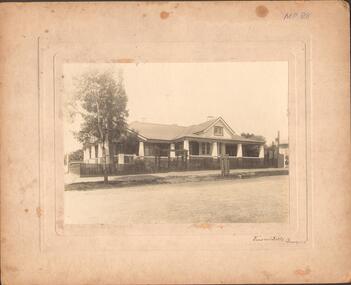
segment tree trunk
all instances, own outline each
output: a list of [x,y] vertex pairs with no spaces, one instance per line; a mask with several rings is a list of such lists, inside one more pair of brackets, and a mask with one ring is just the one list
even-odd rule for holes
[[109,163],[113,165],[115,164],[115,145],[110,141],[108,142],[109,148],[108,146],[109,151],[108,154],[109,152],[110,161]]
[[107,171],[106,162],[107,159],[106,154],[105,144],[103,141],[102,148],[102,153],[104,160],[103,167],[104,179],[104,183],[108,183],[108,175]]

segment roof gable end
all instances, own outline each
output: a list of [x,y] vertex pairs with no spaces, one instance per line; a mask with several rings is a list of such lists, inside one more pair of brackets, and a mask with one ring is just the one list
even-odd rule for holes
[[237,135],[233,129],[226,123],[222,117],[218,117],[218,118],[203,130],[199,133],[204,133],[208,131],[211,128],[220,122],[222,123],[232,136],[233,136]]

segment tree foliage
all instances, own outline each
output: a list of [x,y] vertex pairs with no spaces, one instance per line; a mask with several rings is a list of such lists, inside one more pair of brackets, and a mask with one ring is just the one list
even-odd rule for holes
[[79,149],[70,153],[69,154],[69,161],[83,161],[83,150],[81,149]]
[[260,135],[256,135],[252,133],[241,133],[241,136],[245,138],[256,140],[264,142],[266,142],[266,141],[265,137]]
[[137,131],[132,130],[134,131],[130,132],[129,132],[121,137],[120,141],[123,146],[123,152],[127,154],[133,154],[138,152],[139,142],[138,135]]
[[[128,117],[127,104],[127,97],[123,82],[123,78],[121,72],[117,79],[111,71],[98,72],[100,71],[90,71],[85,73],[75,81],[76,85],[76,92],[72,100],[69,104],[71,119],[80,114],[82,121],[80,130],[74,134],[75,138],[83,144],[96,143],[100,143],[102,147],[102,155],[105,161],[107,156],[106,147],[111,145],[111,143],[120,139],[127,131],[127,127],[126,118]],[[107,183],[107,171],[105,171],[104,179]]]
[[84,74],[77,81],[77,92],[75,98],[75,102],[80,110],[78,111],[83,120],[81,127],[79,132],[75,133],[75,137],[83,144],[94,142],[100,142],[104,146],[107,142],[117,140],[125,133],[127,128],[126,119],[128,116],[128,112],[126,108],[127,104],[127,97],[123,83],[123,79],[120,74],[118,80],[116,80],[113,73],[108,71],[102,72],[92,71]]
[[[248,144],[243,146],[243,155],[246,156],[255,157],[259,155],[259,146],[256,144]],[[264,142],[265,144],[266,140],[265,137],[264,137],[260,135],[256,135],[252,133],[241,133],[241,136],[246,138]]]

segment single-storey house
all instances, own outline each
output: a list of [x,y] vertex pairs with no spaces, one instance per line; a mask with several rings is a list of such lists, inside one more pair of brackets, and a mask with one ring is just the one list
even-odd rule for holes
[[[136,121],[129,124],[129,132],[134,133],[138,141],[134,148],[127,150],[117,142],[107,146],[109,156],[112,155],[119,164],[129,163],[128,157],[138,158],[152,157],[156,156],[174,158],[185,153],[187,159],[194,157],[208,157],[217,158],[222,155],[227,155],[238,158],[250,156],[263,159],[264,155],[264,141],[246,138],[239,135],[226,123],[222,117],[218,117],[199,124],[188,126],[181,126],[174,124],[160,124]],[[84,146],[84,162],[89,163],[99,163],[103,162],[101,145],[98,143],[92,143]],[[107,163],[111,162],[111,158],[109,157]]]

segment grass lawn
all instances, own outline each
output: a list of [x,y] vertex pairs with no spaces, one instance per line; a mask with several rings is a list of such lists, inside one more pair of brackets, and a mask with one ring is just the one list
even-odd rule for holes
[[244,223],[287,222],[288,216],[288,175],[243,179],[193,182],[176,184],[165,184],[102,189],[94,191],[64,191],[65,205],[65,224],[114,224],[137,223]]

